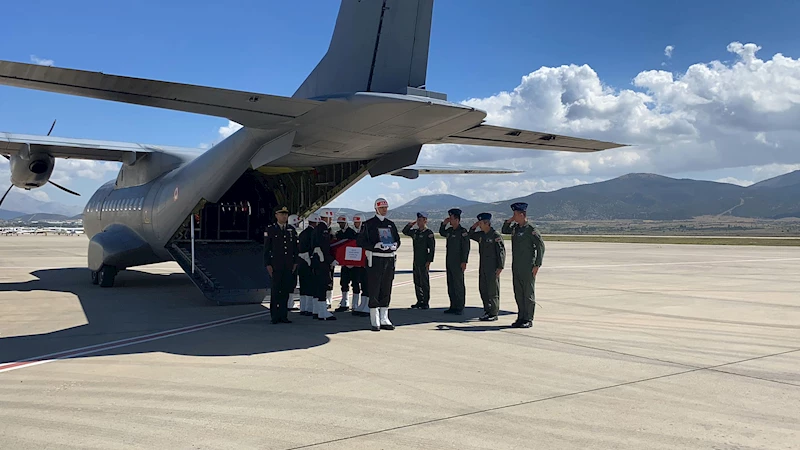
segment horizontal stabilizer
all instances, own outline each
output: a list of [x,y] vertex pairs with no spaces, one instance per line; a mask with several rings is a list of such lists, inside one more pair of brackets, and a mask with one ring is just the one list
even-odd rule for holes
[[0,154],[11,155],[24,151],[29,145],[31,152],[46,152],[57,158],[94,160],[103,161],[134,162],[137,154],[156,152],[165,152],[173,154],[197,155],[203,151],[198,148],[190,148],[107,141],[65,138],[57,137],[16,134],[0,132]]
[[451,166],[420,166],[422,165],[400,169],[389,173],[395,176],[399,176],[410,179],[415,179],[420,175],[444,175],[467,174],[513,174],[522,173],[522,171],[507,169],[479,167]]
[[445,138],[437,143],[444,143],[466,145],[529,149],[580,152],[591,152],[626,146],[622,144],[543,133],[482,124]]
[[37,65],[0,60],[0,84],[59,93],[154,107],[227,118],[245,126],[262,127],[299,117],[319,105],[316,101],[239,91],[137,78],[108,75],[102,73]]

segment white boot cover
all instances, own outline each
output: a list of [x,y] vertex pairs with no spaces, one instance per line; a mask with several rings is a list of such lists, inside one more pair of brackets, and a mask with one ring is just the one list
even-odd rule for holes
[[380,324],[379,313],[378,308],[370,308],[369,311],[370,315],[370,319],[373,330],[379,329]]

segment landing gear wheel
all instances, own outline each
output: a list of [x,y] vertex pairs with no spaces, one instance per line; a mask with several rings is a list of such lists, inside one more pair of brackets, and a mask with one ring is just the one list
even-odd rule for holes
[[97,271],[91,271],[91,281],[93,285],[97,285],[99,282],[99,276]]
[[113,287],[115,277],[117,273],[115,268],[111,266],[103,266],[98,273],[98,282],[101,287]]

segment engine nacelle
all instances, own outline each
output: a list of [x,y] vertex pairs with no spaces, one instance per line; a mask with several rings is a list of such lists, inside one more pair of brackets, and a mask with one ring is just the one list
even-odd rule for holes
[[10,157],[10,161],[11,183],[16,187],[28,190],[41,187],[48,182],[54,168],[55,158],[49,154],[41,152],[37,153],[32,153],[28,151],[24,151]]

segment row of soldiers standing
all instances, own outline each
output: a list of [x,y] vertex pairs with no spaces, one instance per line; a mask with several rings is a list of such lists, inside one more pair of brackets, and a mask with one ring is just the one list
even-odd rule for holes
[[[331,306],[335,261],[331,253],[333,212],[325,209],[321,215],[313,214],[308,219],[309,225],[298,237],[295,229],[296,215],[291,222],[286,208],[276,209],[276,222],[265,231],[265,264],[273,280],[270,308],[273,323],[290,323],[287,314],[293,305],[293,292],[299,275],[300,287],[300,313],[321,320],[336,320],[328,310]],[[347,311],[349,288],[353,289],[352,314],[360,316],[370,316],[373,330],[395,329],[387,317],[396,262],[396,251],[401,242],[393,222],[387,219],[388,203],[383,198],[375,202],[376,214],[363,226],[363,216],[356,215],[350,228],[345,217],[338,217],[340,229],[335,235],[335,240],[356,240],[367,256],[367,267],[343,266],[341,272],[342,298],[337,312]],[[491,225],[491,213],[482,213],[468,230],[461,226],[461,210],[453,208],[440,226],[439,233],[446,238],[446,271],[450,306],[444,313],[462,315],[465,307],[466,288],[464,278],[470,253],[470,240],[478,241],[480,258],[479,271],[479,290],[485,308],[481,321],[496,321],[499,313],[499,277],[505,266],[505,248],[503,238]],[[514,215],[504,223],[501,232],[512,236],[513,259],[512,264],[513,287],[519,315],[511,327],[531,328],[535,307],[534,282],[543,258],[544,244],[539,233],[527,220],[527,203],[516,203],[510,206]],[[413,240],[413,276],[417,301],[411,308],[428,309],[430,300],[430,264],[434,261],[435,239],[433,231],[427,228],[427,213],[418,212],[416,221],[406,225],[402,232]],[[369,285],[374,287],[374,298],[369,297]]]
[[[439,234],[446,239],[446,271],[448,294],[451,306],[443,313],[462,315],[466,301],[465,273],[468,265],[471,247],[470,240],[478,242],[480,259],[478,281],[480,294],[485,312],[480,321],[496,321],[499,313],[500,290],[499,285],[500,274],[504,270],[506,251],[503,237],[491,225],[492,214],[480,213],[476,221],[468,230],[461,225],[461,209],[455,208],[448,211],[448,217],[439,226]],[[512,236],[513,259],[512,264],[513,287],[518,308],[518,316],[512,327],[528,328],[532,326],[535,306],[534,284],[536,275],[542,263],[545,247],[540,234],[527,220],[527,204],[519,202],[511,205],[513,216],[504,223],[501,232]],[[414,251],[413,270],[417,302],[411,308],[428,309],[430,298],[429,268],[434,259],[435,247],[435,237],[433,231],[427,227],[428,215],[418,211],[416,221],[406,225],[402,232],[412,238]]]

